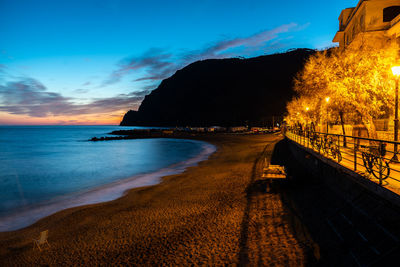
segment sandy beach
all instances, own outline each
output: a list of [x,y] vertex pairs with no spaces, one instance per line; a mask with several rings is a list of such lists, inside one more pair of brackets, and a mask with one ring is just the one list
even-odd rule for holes
[[[132,189],[125,196],[113,201],[68,209],[49,216],[26,228],[17,231],[0,233],[0,266],[29,265],[82,265],[86,266],[99,265],[212,265],[234,264],[304,266],[311,260],[308,234],[296,217],[286,208],[278,191],[265,193],[261,172],[265,157],[269,160],[275,144],[283,137],[276,135],[257,135],[253,136],[237,135],[209,135],[200,138],[217,146],[218,150],[207,160],[181,174],[165,177],[160,185]],[[49,229],[49,242],[51,246],[41,252],[33,249],[32,239],[38,237],[40,232]]]

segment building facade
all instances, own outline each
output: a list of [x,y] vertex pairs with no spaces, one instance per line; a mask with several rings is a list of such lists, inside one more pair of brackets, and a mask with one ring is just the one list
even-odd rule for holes
[[384,47],[389,43],[396,42],[399,46],[400,42],[400,0],[360,0],[356,7],[347,8],[342,11],[339,17],[339,29],[332,42],[337,42],[341,48],[351,47],[355,48],[362,45],[368,45]]

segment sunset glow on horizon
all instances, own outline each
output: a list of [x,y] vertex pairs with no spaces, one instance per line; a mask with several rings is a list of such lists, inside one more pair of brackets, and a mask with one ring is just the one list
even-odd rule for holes
[[122,113],[122,115],[114,114],[98,114],[80,115],[76,115],[72,117],[68,116],[57,116],[37,117],[33,117],[25,115],[16,115],[0,112],[0,125],[119,125],[125,112]]

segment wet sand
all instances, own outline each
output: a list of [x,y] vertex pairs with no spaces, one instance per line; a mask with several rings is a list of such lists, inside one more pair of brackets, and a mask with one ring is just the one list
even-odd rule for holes
[[[112,265],[213,265],[234,264],[304,266],[311,262],[308,232],[285,205],[279,192],[265,192],[265,184],[261,177],[261,173],[264,157],[270,158],[275,143],[282,138],[276,135],[243,136],[239,135],[209,135],[200,138],[217,146],[219,150],[207,160],[181,174],[165,177],[160,185],[132,189],[124,196],[114,201],[68,209],[57,213],[43,219],[31,226],[17,231],[0,233],[0,266],[27,265]],[[38,238],[40,231],[49,229],[49,242],[51,246],[41,252],[33,249],[32,238]]]

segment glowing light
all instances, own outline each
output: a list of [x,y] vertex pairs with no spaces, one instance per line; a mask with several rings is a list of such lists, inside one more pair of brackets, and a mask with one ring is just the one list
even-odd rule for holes
[[[362,124],[366,125],[370,137],[377,138],[376,127],[372,127],[374,119],[384,116],[388,117],[392,110],[396,110],[396,92],[400,86],[400,62],[398,58],[398,48],[390,45],[384,49],[371,47],[340,49],[333,49],[328,53],[324,51],[311,56],[295,82],[294,90],[298,93],[298,97],[289,102],[287,107],[288,113],[286,120],[290,124],[310,120],[319,125],[321,131],[327,122],[331,119],[340,117],[340,121],[334,121],[334,123],[347,124],[358,124],[358,114],[363,118]],[[295,115],[299,111],[302,117]],[[391,76],[388,72],[390,69],[393,73]],[[306,106],[311,108],[307,113]]]
[[306,111],[309,111],[309,107],[306,107]]
[[45,117],[32,117],[28,115],[17,115],[5,113],[0,111],[0,125],[118,125],[122,118],[124,113],[124,111],[117,112],[108,114],[86,114],[70,116],[57,116],[49,115]]
[[400,66],[395,66],[391,68],[392,72],[394,76],[400,76]]

